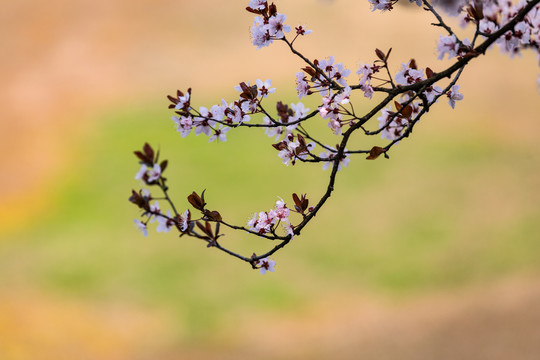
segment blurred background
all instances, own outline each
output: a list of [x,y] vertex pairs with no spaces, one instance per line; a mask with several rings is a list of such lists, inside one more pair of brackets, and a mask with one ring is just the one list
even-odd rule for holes
[[[47,1],[20,0],[5,3],[0,14],[0,109],[0,162],[4,175],[0,177],[0,359],[324,359],[328,358],[405,359],[538,359],[540,355],[540,229],[539,95],[536,88],[537,62],[532,53],[511,60],[494,49],[470,64],[459,83],[465,98],[452,110],[443,100],[392,153],[390,160],[365,161],[357,157],[339,175],[334,195],[305,233],[276,256],[276,272],[262,276],[245,264],[206,247],[197,240],[152,232],[145,239],[132,224],[140,212],[127,201],[131,190],[141,185],[133,178],[139,167],[132,152],[148,141],[170,161],[166,173],[177,207],[186,209],[188,193],[205,189],[208,203],[232,223],[243,224],[251,213],[271,209],[279,195],[289,202],[291,192],[306,193],[313,202],[324,192],[328,174],[317,165],[282,166],[263,131],[230,131],[227,143],[208,144],[205,137],[180,138],[170,117],[166,95],[192,87],[194,107],[235,100],[238,82],[271,79],[278,90],[268,101],[297,102],[294,73],[304,64],[278,43],[256,51],[248,33],[254,17],[244,10],[247,1],[171,0]],[[440,70],[450,62],[436,60],[436,44],[441,30],[429,26],[433,19],[416,7],[402,6],[389,13],[371,13],[367,0],[300,0],[277,3],[292,27],[301,24],[315,31],[295,44],[309,59],[333,56],[355,72],[359,64],[375,60],[374,48],[393,49],[390,62],[394,73],[413,56],[420,66]],[[222,242],[244,253],[267,248],[270,244],[229,232]],[[367,110],[370,104],[359,96],[354,108]],[[313,110],[317,99],[305,101]]]

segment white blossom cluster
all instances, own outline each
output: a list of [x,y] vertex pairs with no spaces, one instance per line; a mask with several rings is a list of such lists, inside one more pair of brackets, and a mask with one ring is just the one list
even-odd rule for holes
[[274,208],[266,212],[254,213],[247,223],[249,229],[259,234],[265,234],[275,232],[277,225],[281,224],[287,234],[294,235],[293,228],[290,223],[289,218],[290,212],[283,200],[281,199],[275,202],[277,203]]

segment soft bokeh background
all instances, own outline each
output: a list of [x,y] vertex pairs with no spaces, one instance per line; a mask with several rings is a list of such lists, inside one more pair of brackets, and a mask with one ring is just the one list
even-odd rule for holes
[[[539,151],[540,103],[536,87],[537,61],[530,53],[512,61],[494,50],[470,64],[460,82],[465,99],[452,112],[444,101],[422,120],[411,138],[398,146],[389,160],[367,161],[359,158],[340,174],[334,196],[305,233],[277,256],[276,272],[264,276],[192,239],[153,233],[146,239],[132,225],[139,211],[126,201],[131,189],[139,186],[133,177],[139,167],[132,152],[148,140],[171,162],[167,174],[178,207],[186,207],[185,195],[206,188],[209,203],[234,223],[243,223],[250,213],[271,208],[277,197],[305,191],[314,199],[321,195],[328,175],[317,166],[283,167],[263,132],[238,130],[230,133],[228,143],[210,144],[202,137],[181,138],[172,125],[165,95],[192,87],[195,107],[235,98],[233,86],[242,81],[271,78],[279,91],[270,99],[296,102],[294,74],[303,64],[279,44],[257,51],[249,42],[252,15],[243,10],[248,1],[121,0],[79,1],[55,0],[44,2],[23,0],[4,3],[0,18],[1,67],[0,186],[0,359],[296,359],[357,358],[380,359],[538,359],[540,355],[540,229],[540,156]],[[291,25],[304,24],[315,32],[296,44],[311,59],[333,55],[352,69],[374,58],[373,48],[392,48],[393,69],[414,56],[421,67],[443,68],[447,62],[436,61],[435,47],[440,30],[428,26],[432,19],[415,7],[400,7],[389,14],[370,13],[367,0],[299,0],[278,3]],[[237,250],[262,249],[258,240],[230,233],[224,240]],[[358,98],[357,109],[370,105]]]

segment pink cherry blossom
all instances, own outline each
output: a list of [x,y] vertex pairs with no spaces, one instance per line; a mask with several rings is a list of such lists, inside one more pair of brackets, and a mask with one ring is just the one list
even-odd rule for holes
[[147,183],[151,183],[159,179],[161,175],[161,169],[159,165],[160,164],[154,164],[152,168],[148,168],[147,164],[143,164],[140,169],[137,173],[135,177],[136,180],[143,180],[146,175]]
[[340,92],[335,96],[334,101],[337,103],[344,105],[350,102],[351,87],[347,86]]
[[[350,69],[346,69],[342,63],[334,64],[335,60],[334,56],[330,56],[328,59],[324,59],[316,62],[317,67],[330,79],[336,82],[342,86],[347,87],[348,85],[345,79],[347,77],[350,75]],[[328,82],[323,76],[319,75],[319,78],[314,81],[314,87],[318,87],[322,96],[327,96],[330,94],[329,89],[330,84]]]
[[172,119],[177,125],[177,131],[180,132],[182,137],[184,137],[188,136],[193,126],[193,121],[191,117],[189,116],[181,116],[180,118],[176,116],[173,116]]
[[[276,142],[279,139],[283,133],[283,127],[279,126],[274,126],[270,127],[265,128],[265,134],[270,137],[275,137]],[[263,124],[268,125],[269,125],[273,124],[269,117],[265,116],[263,119]]]
[[146,224],[142,222],[138,219],[134,219],[134,222],[137,228],[141,231],[144,236],[148,236],[148,232]]
[[310,87],[305,78],[305,74],[302,72],[297,72],[296,75],[296,82],[297,86],[296,88],[299,98],[299,99],[310,94],[309,89]]
[[368,98],[368,99],[372,99],[373,91],[373,87],[369,85],[363,85],[362,84],[361,89],[364,93],[364,96]]
[[291,240],[294,236],[294,227],[289,223],[288,222],[284,222],[282,225],[284,230],[286,234],[291,236]]
[[479,29],[481,33],[489,35],[493,33],[498,30],[499,26],[495,23],[486,18],[485,18],[481,20],[480,21]]
[[378,117],[379,125],[379,129],[383,129],[381,132],[381,137],[390,140],[394,140],[400,137],[405,129],[408,125],[408,120],[402,117],[397,115],[393,116],[394,113],[391,111],[391,107],[386,107],[388,108],[383,109],[380,117]]
[[333,119],[330,119],[330,120],[327,125],[332,131],[333,131],[334,135],[340,135],[342,126],[341,122]]
[[268,94],[274,93],[276,90],[276,88],[271,88],[272,80],[267,80],[263,81],[257,78],[256,83],[258,92],[258,96],[264,98],[268,96]]
[[183,233],[184,232],[188,229],[191,216],[189,209],[184,212],[184,213],[180,215],[180,229]]
[[319,108],[319,115],[324,119],[341,120],[342,116],[340,112],[339,103],[336,102],[336,97],[329,95],[322,97],[322,104]]
[[435,97],[441,95],[442,93],[442,89],[438,86],[430,86],[429,88],[424,91],[424,95],[425,95],[428,102],[430,103],[434,101]]
[[443,59],[445,54],[448,54],[448,60],[456,56],[459,48],[459,44],[454,33],[450,36],[446,36],[440,35],[439,43],[437,45],[437,50],[439,54],[438,58],[439,60]]
[[250,2],[248,6],[252,9],[257,10],[261,10],[265,8],[266,5],[267,7],[267,1],[265,0],[250,0]]
[[148,168],[149,167],[145,164],[142,164],[140,170],[136,173],[135,178],[137,180],[141,180],[146,173]]
[[286,19],[286,15],[282,14],[278,14],[271,16],[268,20],[268,25],[267,23],[266,28],[269,34],[277,39],[280,39],[284,37],[284,32],[290,32],[292,28],[288,25],[283,24]]
[[278,155],[282,160],[283,163],[288,166],[290,160],[293,166],[297,158],[303,160],[307,158],[307,154],[313,150],[316,145],[312,142],[306,144],[306,149],[300,150],[300,145],[299,141],[295,140],[293,134],[288,134],[285,140],[282,141],[282,144],[286,145],[286,147],[279,151]]
[[414,84],[423,80],[424,80],[424,74],[423,70],[411,68],[412,59],[407,65],[403,63],[400,71],[395,75],[395,79],[396,83],[403,85],[409,85]]
[[147,189],[142,189],[141,192],[143,197],[149,200],[151,199],[151,195],[149,190]]
[[257,46],[257,49],[268,46],[273,43],[273,38],[270,34],[266,27],[262,18],[257,16],[254,21],[253,25],[251,28],[251,32],[252,42],[254,46]]
[[[212,130],[211,125],[209,124],[214,124],[214,122],[213,121],[202,118],[196,118],[195,126],[195,130],[194,131],[195,135],[198,135],[202,133],[208,136],[211,136]],[[199,119],[201,120],[196,120]]]
[[239,123],[247,122],[250,120],[250,116],[245,114],[239,106],[235,103],[234,103],[229,105],[229,106],[225,112],[225,116],[228,120],[228,122],[236,124],[241,124]]
[[170,211],[168,209],[167,214],[167,216],[157,216],[158,226],[157,224],[156,231],[159,232],[164,232],[166,233],[170,231],[170,230],[174,225],[175,224],[171,217]]
[[521,44],[525,44],[524,45],[528,44],[530,39],[531,29],[525,22],[519,22],[514,28],[514,30],[506,32],[505,35],[499,38],[496,43],[502,51],[511,55],[519,53]]
[[190,101],[190,92],[188,91],[182,96],[178,96],[178,101],[176,105],[175,104],[175,109],[178,110],[182,109],[187,110],[189,109]]
[[359,85],[361,86],[361,90],[364,92],[364,96],[370,99],[372,98],[373,90],[371,83],[372,76],[379,71],[381,67],[373,63],[369,63],[360,66],[356,74],[360,75]]
[[281,158],[283,163],[288,166],[291,159],[294,165],[294,159],[296,158],[295,151],[295,150],[299,145],[300,144],[293,142],[289,143],[288,142],[287,148],[284,149],[279,151],[278,156],[279,157]]
[[394,1],[390,0],[368,0],[372,6],[372,12],[376,10],[386,11],[387,10],[392,10]]
[[222,142],[226,142],[227,140],[226,135],[225,135],[230,129],[230,127],[222,127],[218,129],[214,129],[214,134],[210,137],[209,142],[212,142],[217,139],[218,141]]
[[265,274],[267,271],[274,272],[275,270],[275,261],[268,258],[265,258],[260,260],[256,263],[258,267],[259,265],[260,272],[261,274]]
[[[334,151],[326,150],[326,152],[321,153],[320,152],[319,157],[323,159],[329,159],[323,163],[323,170],[327,169],[332,165],[335,158],[337,154],[337,151]],[[344,154],[344,155],[340,160],[338,166],[338,171],[342,170],[342,166],[347,167],[350,161],[349,155],[348,154]],[[347,152],[346,148],[344,151]]]
[[156,217],[155,215],[159,215],[161,212],[158,201],[154,201],[156,202],[152,205],[150,205],[150,210],[151,214],[148,214],[149,218],[149,222],[152,223],[155,221]]
[[242,101],[241,104],[241,109],[244,114],[253,113],[254,113],[258,110],[257,109],[259,103],[257,99],[256,98],[254,99],[247,99]]
[[449,104],[454,110],[455,105],[455,101],[458,101],[463,99],[464,97],[463,95],[458,92],[458,91],[460,87],[459,85],[453,85],[451,88],[446,94],[449,100]]
[[297,35],[301,35],[301,36],[310,34],[311,32],[312,34],[312,30],[308,30],[302,27],[304,26],[300,25],[297,27],[295,27],[295,28]]
[[286,206],[286,205],[282,199],[281,199],[276,202],[276,204],[274,212],[275,217],[280,221],[289,222],[289,210]]
[[156,163],[153,167],[152,169],[148,170],[147,175],[148,173],[148,182],[153,182],[157,180],[161,177],[161,169],[160,165]]
[[294,113],[294,115],[291,120],[294,121],[298,120],[304,117],[308,114],[310,109],[305,107],[303,103],[299,102],[297,104],[291,103],[291,105],[290,106]]
[[362,84],[371,84],[371,80],[372,76],[380,70],[380,66],[377,65],[373,63],[368,63],[360,66],[358,72],[357,70],[357,74],[361,76],[360,77],[359,83]]
[[350,75],[351,71],[350,69],[346,69],[342,63],[337,63],[333,68],[332,72],[330,73],[330,77],[336,80],[336,82],[344,87],[348,87],[348,85],[345,79],[347,77]]
[[196,129],[194,131],[197,136],[202,133],[208,136],[210,136],[212,132],[212,127],[215,126],[216,122],[212,120],[213,114],[205,107],[200,107],[199,110],[200,116],[195,117],[193,121],[193,125]]

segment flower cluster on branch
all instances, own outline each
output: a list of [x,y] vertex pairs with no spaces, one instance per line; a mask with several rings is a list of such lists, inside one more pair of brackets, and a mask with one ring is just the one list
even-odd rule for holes
[[[133,221],[146,237],[149,224],[156,223],[156,232],[167,232],[174,229],[181,235],[203,240],[207,245],[246,262],[262,273],[274,271],[275,261],[268,258],[287,245],[310,222],[332,194],[337,173],[348,164],[353,156],[359,154],[369,160],[375,160],[382,155],[388,159],[391,148],[410,135],[414,127],[441,97],[447,100],[450,107],[454,108],[464,97],[457,82],[469,62],[483,54],[495,43],[502,52],[514,56],[527,49],[536,52],[540,64],[540,0],[514,2],[494,0],[466,0],[456,2],[450,11],[457,12],[462,26],[473,25],[471,40],[460,39],[439,13],[439,8],[427,0],[414,0],[420,9],[431,13],[435,19],[432,25],[442,29],[437,47],[438,58],[456,59],[449,67],[436,71],[434,66],[422,68],[413,58],[402,62],[397,72],[393,73],[394,64],[390,62],[391,49],[384,51],[375,48],[373,60],[359,66],[354,77],[351,70],[333,57],[312,60],[295,48],[295,40],[312,33],[302,25],[292,27],[286,23],[286,15],[278,12],[277,5],[263,0],[251,0],[246,10],[256,15],[251,30],[252,43],[259,49],[280,41],[305,64],[295,76],[296,88],[299,100],[308,96],[320,96],[320,105],[311,111],[301,102],[287,104],[279,100],[269,107],[267,98],[276,92],[271,80],[261,80],[242,82],[234,87],[239,94],[236,99],[198,108],[192,105],[193,97],[191,87],[185,92],[178,90],[174,96],[168,96],[175,114],[172,118],[181,137],[204,134],[212,141],[227,141],[227,133],[239,127],[260,128],[273,140],[272,146],[283,163],[292,166],[298,163],[322,163],[324,169],[331,169],[326,190],[311,206],[306,195],[291,194],[291,204],[279,197],[272,209],[254,213],[245,225],[231,225],[221,213],[206,206],[205,193],[192,192],[186,197],[192,208],[179,213],[168,193],[167,179],[163,175],[167,167],[168,161],[159,161],[159,154],[148,144],[135,153],[141,166],[135,177],[148,187],[160,189],[161,194],[157,195],[144,188],[137,191],[133,190],[129,200],[142,210],[141,217]],[[221,237],[223,228],[240,231],[274,243],[265,254],[242,255],[222,245]],[[368,148],[347,148],[353,135],[380,136],[384,143]],[[326,122],[333,145],[308,131],[308,124],[322,121]],[[372,101],[374,92],[385,96],[365,113],[356,112],[353,101]],[[373,10],[391,11],[398,0],[368,0]],[[165,211],[160,208],[164,205],[169,208]],[[359,90],[360,98],[354,97]]]

